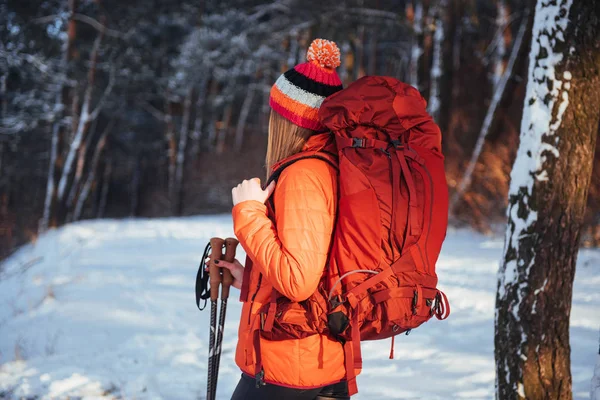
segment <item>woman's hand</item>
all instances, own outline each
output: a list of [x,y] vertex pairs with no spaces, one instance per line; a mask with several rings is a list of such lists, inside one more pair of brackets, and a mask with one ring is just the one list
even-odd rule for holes
[[275,181],[272,181],[266,189],[267,190],[262,190],[259,178],[253,178],[249,180],[245,180],[232,189],[232,198],[234,206],[244,201],[251,200],[255,200],[264,204],[273,192],[275,188]]
[[215,264],[220,267],[227,268],[231,273],[234,279],[232,286],[238,289],[241,289],[242,281],[243,283],[244,268],[238,260],[234,258],[234,262],[232,263],[222,260],[215,260]]

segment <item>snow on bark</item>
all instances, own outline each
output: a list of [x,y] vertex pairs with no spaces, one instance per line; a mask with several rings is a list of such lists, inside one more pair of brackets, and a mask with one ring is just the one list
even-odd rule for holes
[[[500,267],[498,275],[498,298],[496,310],[496,326],[498,326],[499,303],[506,302],[514,320],[520,321],[519,313],[529,280],[530,271],[536,260],[536,253],[534,249],[527,265],[518,257],[520,240],[529,235],[532,227],[537,220],[537,212],[529,202],[535,180],[542,181],[547,179],[546,162],[550,153],[556,160],[560,156],[557,146],[559,138],[555,134],[561,125],[563,115],[569,104],[570,73],[566,72],[561,76],[557,76],[555,67],[563,60],[563,54],[555,50],[558,43],[562,44],[568,23],[572,0],[563,0],[558,3],[546,0],[537,0],[534,19],[524,111],[521,127],[520,144],[512,170],[507,213],[508,219],[504,249],[504,261]],[[523,360],[528,359],[523,349],[528,339],[522,324],[516,323],[512,327],[519,330],[520,344],[514,351]],[[525,397],[523,382],[510,378],[510,369],[508,364],[503,366],[506,373],[505,382],[517,382],[513,388],[521,398]],[[508,296],[516,293],[516,299]]]
[[[556,146],[558,138],[553,143],[549,139],[554,136],[562,122],[562,117],[569,103],[568,91],[570,87],[571,74],[567,71],[561,76],[555,76],[555,66],[562,61],[563,55],[553,50],[556,39],[561,37],[568,24],[568,13],[573,0],[564,0],[560,7],[539,1],[536,7],[529,64],[529,79],[525,95],[526,102],[521,127],[520,143],[517,155],[512,169],[509,196],[525,192],[525,201],[531,194],[534,180],[547,180],[544,164],[547,159],[546,153],[550,153],[557,159],[560,155]],[[509,206],[507,213],[515,228],[506,231],[505,255],[508,247],[518,250],[518,239],[536,219],[536,211],[531,209],[527,218],[519,217],[519,204]],[[500,277],[500,294],[503,295],[506,285],[514,284],[517,273],[517,263],[511,263]],[[557,105],[557,113],[552,112]],[[523,205],[528,206],[527,202]]]
[[496,87],[493,97],[483,122],[476,145],[462,179],[458,185],[456,190],[450,202],[450,209],[453,209],[461,198],[466,190],[470,185],[475,167],[483,149],[484,144],[498,106],[503,96],[507,84],[512,75],[513,68],[522,45],[527,26],[528,17],[524,16],[512,48],[511,55],[506,69],[502,75],[502,78]]

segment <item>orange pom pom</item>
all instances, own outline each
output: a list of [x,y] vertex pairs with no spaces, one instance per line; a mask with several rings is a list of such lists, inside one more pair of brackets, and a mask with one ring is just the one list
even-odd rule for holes
[[332,69],[336,68],[341,64],[340,59],[340,51],[335,42],[323,39],[315,39],[310,46],[307,53],[307,60],[320,66],[323,68],[327,68]]

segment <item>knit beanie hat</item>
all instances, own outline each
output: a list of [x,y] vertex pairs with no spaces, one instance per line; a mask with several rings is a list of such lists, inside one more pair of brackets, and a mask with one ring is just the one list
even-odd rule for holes
[[325,131],[326,127],[319,122],[318,111],[325,98],[343,89],[339,76],[334,69],[340,65],[340,50],[334,42],[322,39],[315,39],[311,44],[307,53],[308,62],[297,65],[280,76],[271,89],[269,104],[273,110],[296,125],[319,132]]

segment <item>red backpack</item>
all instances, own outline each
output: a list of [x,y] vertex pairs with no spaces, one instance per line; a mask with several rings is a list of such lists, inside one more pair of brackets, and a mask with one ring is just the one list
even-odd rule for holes
[[[360,341],[392,338],[392,358],[394,336],[414,329],[434,316],[443,320],[451,313],[446,296],[436,288],[437,278],[435,267],[446,232],[448,216],[448,194],[439,128],[425,110],[426,102],[415,88],[390,77],[364,77],[324,100],[319,112],[322,123],[332,132],[336,142],[317,153],[299,153],[279,163],[271,179],[276,179],[284,168],[297,160],[309,157],[322,159],[339,169],[339,205],[328,267],[316,293],[302,303],[294,303],[274,291],[269,304],[263,309],[261,335],[271,341],[304,337],[317,333],[326,333],[336,337],[343,343],[350,396],[357,392],[356,372],[362,368]],[[297,312],[299,308],[307,314],[307,325],[301,329],[279,322],[287,311]]]

